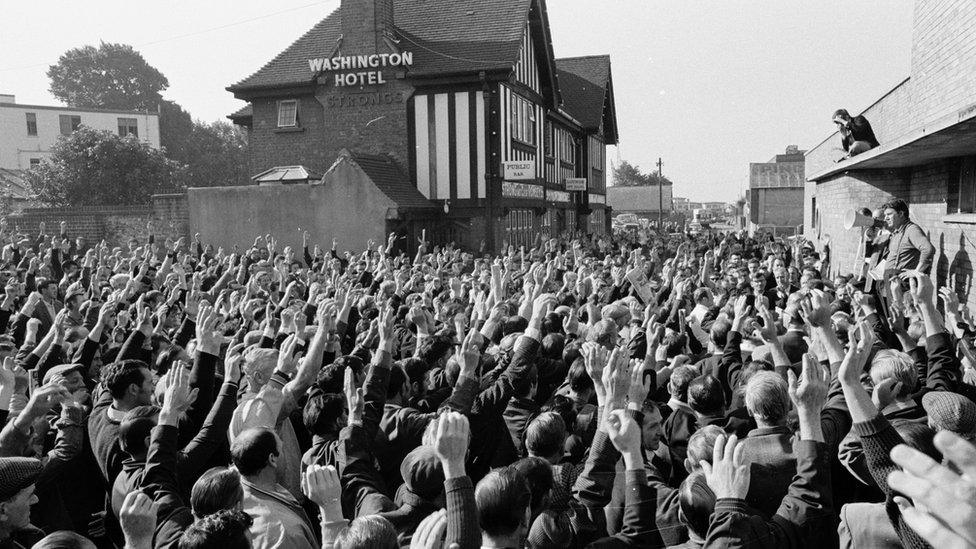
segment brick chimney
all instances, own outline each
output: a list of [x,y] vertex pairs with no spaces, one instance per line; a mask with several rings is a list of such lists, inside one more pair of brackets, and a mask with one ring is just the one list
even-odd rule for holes
[[342,36],[342,42],[341,51],[343,55],[358,55],[389,51],[383,38],[388,32],[392,32],[394,20],[393,0],[342,0],[340,9]]

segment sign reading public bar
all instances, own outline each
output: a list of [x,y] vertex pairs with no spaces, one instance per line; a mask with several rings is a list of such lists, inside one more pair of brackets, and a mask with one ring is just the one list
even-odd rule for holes
[[507,161],[503,163],[503,179],[510,181],[535,180],[535,165],[534,161]]
[[413,52],[401,52],[399,53],[387,53],[367,55],[343,56],[324,58],[309,59],[308,62],[311,72],[317,75],[325,72],[337,72],[334,76],[334,86],[339,87],[386,84],[381,69],[385,68],[413,66]]
[[587,178],[565,178],[565,187],[567,191],[585,191],[587,188]]

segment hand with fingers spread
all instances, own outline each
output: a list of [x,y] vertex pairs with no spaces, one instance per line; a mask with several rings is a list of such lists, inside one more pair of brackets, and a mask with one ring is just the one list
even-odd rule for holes
[[165,393],[164,400],[159,416],[159,425],[177,426],[180,416],[188,410],[197,397],[198,389],[190,387],[190,374],[189,365],[177,360],[167,374],[169,378]]
[[715,441],[713,449],[713,458],[711,464],[703,460],[700,463],[705,476],[706,482],[713,492],[716,499],[745,499],[750,485],[750,469],[748,461],[743,456],[744,446],[739,445],[735,434],[728,437],[724,434],[720,434]]
[[533,300],[532,317],[530,321],[530,325],[537,322],[541,324],[541,323],[547,313],[555,307],[556,301],[556,297],[552,294],[541,294]]
[[896,496],[895,501],[906,523],[932,546],[941,549],[971,548],[976,544],[976,449],[972,443],[949,431],[938,432],[934,440],[935,446],[942,454],[944,464],[937,462],[927,455],[904,444],[894,447],[890,454],[893,462],[903,468],[889,473],[888,480],[890,487],[906,497]]
[[849,332],[849,346],[838,372],[838,378],[842,384],[859,385],[861,375],[865,367],[875,339],[874,332],[866,322],[862,321],[853,327]]
[[221,341],[219,334],[216,329],[218,320],[218,313],[205,300],[199,308],[198,314],[196,318],[196,335],[198,343],[198,347],[201,352],[215,356],[219,355]]
[[603,373],[603,383],[607,390],[606,411],[624,407],[631,380],[629,353],[628,349],[624,347],[618,347],[611,351],[607,367]]
[[123,502],[119,515],[119,520],[124,536],[126,549],[151,549],[153,545],[153,537],[157,521],[157,504],[151,498],[141,491],[134,491],[127,494]]
[[379,340],[379,349],[391,353],[394,341],[394,327],[395,313],[392,307],[388,306],[380,308],[377,325]]
[[460,413],[452,411],[445,411],[437,419],[435,435],[434,448],[441,463],[447,479],[466,476],[465,463],[470,437],[470,428],[468,418]]

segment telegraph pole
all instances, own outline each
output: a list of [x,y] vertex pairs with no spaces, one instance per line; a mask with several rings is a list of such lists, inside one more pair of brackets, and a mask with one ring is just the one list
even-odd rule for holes
[[659,231],[663,231],[663,187],[662,164],[662,160],[659,156],[657,163],[658,172],[659,200],[659,204],[658,227]]

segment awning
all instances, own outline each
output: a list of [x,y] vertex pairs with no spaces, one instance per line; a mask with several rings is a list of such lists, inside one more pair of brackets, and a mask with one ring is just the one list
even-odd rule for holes
[[817,181],[847,171],[874,169],[890,169],[921,165],[944,158],[973,155],[976,150],[976,103],[905,134],[899,138],[849,159],[839,162],[827,169],[807,176],[808,181]]

